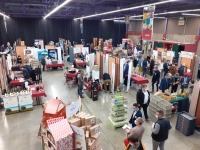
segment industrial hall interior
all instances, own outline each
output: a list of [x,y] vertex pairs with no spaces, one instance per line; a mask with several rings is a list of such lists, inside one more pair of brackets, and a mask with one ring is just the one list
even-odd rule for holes
[[200,150],[200,0],[195,0],[0,0],[0,150]]

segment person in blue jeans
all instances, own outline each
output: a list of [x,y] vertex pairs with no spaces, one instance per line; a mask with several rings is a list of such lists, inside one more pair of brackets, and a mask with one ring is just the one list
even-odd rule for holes
[[84,82],[83,75],[84,77],[84,72],[82,71],[80,71],[80,74],[78,76],[78,95],[82,98],[84,98],[82,95],[83,86]]
[[148,66],[148,62],[146,58],[145,58],[142,63],[142,66],[143,76],[146,77],[147,68]]

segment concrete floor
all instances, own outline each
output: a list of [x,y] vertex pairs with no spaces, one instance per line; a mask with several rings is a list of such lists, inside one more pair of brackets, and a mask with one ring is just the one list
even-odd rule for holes
[[[5,116],[4,111],[0,111],[0,150],[41,150],[41,144],[37,136],[37,135],[42,114],[42,110],[41,106],[35,106],[33,111],[19,113]],[[98,122],[101,128],[101,144],[103,150],[121,150],[125,149],[123,141],[126,137],[124,130],[120,128],[114,130],[109,124],[108,118],[109,114],[109,100],[110,94],[105,93],[102,90],[99,94],[99,101],[93,101],[86,95],[90,95],[85,91],[85,98],[81,101],[83,101],[83,111],[94,115],[98,118]],[[43,82],[45,86],[47,97],[42,98],[43,102],[56,97],[63,100],[66,104],[69,101],[74,101],[78,99],[76,92],[76,88],[69,89],[64,83],[64,75],[62,70],[57,70],[53,71],[45,71],[43,74]],[[186,137],[174,129],[175,127],[177,115],[175,113],[170,120],[173,126],[170,132],[169,138],[166,143],[165,150],[200,150],[200,142],[199,135],[195,134],[191,136]],[[148,150],[152,150],[151,137],[151,127],[152,123],[155,119],[154,115],[149,116],[153,120],[148,122],[144,122],[145,131],[143,137],[143,142],[147,149]],[[136,91],[132,89],[127,93],[123,94],[129,99],[128,108],[128,114],[127,116],[129,120],[132,113],[132,105],[136,100]]]

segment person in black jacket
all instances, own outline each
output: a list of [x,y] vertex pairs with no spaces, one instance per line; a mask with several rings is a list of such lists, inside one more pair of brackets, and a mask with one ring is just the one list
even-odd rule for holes
[[167,74],[169,70],[168,67],[168,63],[165,61],[163,65],[164,76],[166,76],[166,74]]
[[143,76],[146,77],[147,70],[148,66],[148,62],[146,58],[143,60],[142,66]]
[[158,91],[158,85],[160,81],[160,70],[159,72],[157,65],[155,68],[155,71],[152,78],[152,93],[154,93],[154,84],[156,83],[157,90],[155,91]]
[[135,74],[137,72],[135,71],[137,67],[138,63],[138,60],[134,57],[133,62],[133,66],[134,68],[133,69]]
[[142,85],[142,89],[138,90],[136,97],[137,102],[139,105],[140,110],[142,106],[143,110],[146,121],[149,119],[147,112],[147,109],[150,102],[150,94],[148,90],[147,89],[147,85]]
[[153,71],[155,63],[154,59],[151,59],[150,64],[150,75],[152,76],[153,75]]
[[155,122],[154,126],[152,128],[152,132],[151,137],[152,135],[152,140],[153,150],[157,150],[159,146],[160,148],[160,150],[164,150],[164,146],[165,142],[168,138],[169,131],[172,127],[168,119],[163,118],[164,114],[165,113],[161,110],[157,110],[159,111],[156,111],[156,118],[158,118],[157,122]]

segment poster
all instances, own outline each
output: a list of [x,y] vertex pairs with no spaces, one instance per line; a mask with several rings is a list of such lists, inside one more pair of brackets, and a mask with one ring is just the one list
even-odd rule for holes
[[43,39],[35,39],[34,42],[34,46],[40,49],[44,49],[44,43]]
[[80,108],[80,101],[78,100],[74,102],[66,107],[66,113],[67,119],[71,118],[73,115],[78,113]]
[[131,75],[132,65],[132,61],[130,61],[129,64],[129,70],[128,74],[127,87],[127,93],[129,91],[130,87],[130,81]]
[[25,49],[24,51],[24,55],[33,55],[33,49]]
[[112,88],[111,86],[112,92],[114,95],[114,90],[115,76],[115,63],[112,63],[112,71],[111,84]]
[[89,47],[83,47],[82,50],[83,55],[89,54]]
[[81,49],[77,47],[74,47],[74,54],[81,53]]
[[51,60],[52,59],[58,60],[58,56],[57,49],[48,49],[48,56]]
[[142,36],[142,40],[152,41],[150,40],[152,40],[153,32],[153,23],[155,8],[155,6],[146,6],[148,7],[144,7],[143,12],[143,25]]
[[37,51],[38,53],[38,59],[40,62],[43,56],[48,56],[48,51],[45,49],[41,49]]
[[60,51],[62,51],[61,48],[62,47],[56,47],[58,59],[58,61],[62,61],[62,52]]
[[84,130],[74,125],[71,125],[71,127],[75,134],[75,149],[78,150],[87,150],[86,145],[85,137]]

